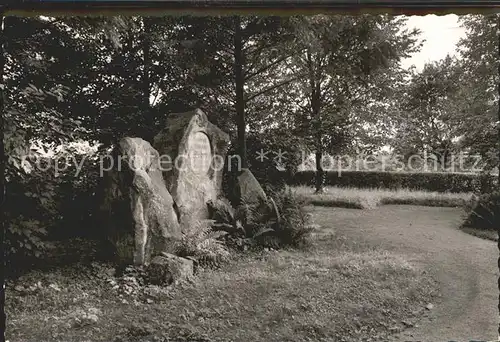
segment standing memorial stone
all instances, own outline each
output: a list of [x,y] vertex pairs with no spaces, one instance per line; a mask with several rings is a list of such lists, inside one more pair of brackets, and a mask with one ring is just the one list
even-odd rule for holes
[[101,208],[104,220],[103,224],[108,231],[108,236],[114,248],[114,252],[119,261],[140,264],[148,263],[151,257],[162,252],[170,252],[181,235],[179,224],[172,197],[168,191],[161,173],[158,152],[147,142],[140,138],[133,138],[127,137],[120,140],[114,151],[103,183],[104,188]]
[[228,135],[216,126],[209,122],[207,117],[200,109],[189,112],[170,114],[167,120],[166,127],[154,139],[153,147],[160,152],[161,169],[168,188],[176,205],[182,232],[196,227],[197,222],[208,218],[207,202],[215,200],[221,192],[223,166],[230,140]]

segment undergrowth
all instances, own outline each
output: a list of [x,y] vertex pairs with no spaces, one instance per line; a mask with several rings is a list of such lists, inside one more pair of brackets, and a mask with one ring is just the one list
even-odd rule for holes
[[217,267],[229,260],[230,256],[229,250],[222,239],[226,233],[221,231],[214,231],[212,228],[214,221],[212,220],[203,220],[198,222],[194,228],[185,233],[175,247],[176,254],[181,257],[194,259],[197,265],[203,267]]
[[475,196],[465,205],[467,215],[461,227],[462,230],[473,235],[491,240],[497,240],[498,238],[497,230],[499,229],[500,219],[500,192],[498,191],[492,193]]
[[239,205],[236,209],[232,208],[228,201],[220,199],[210,203],[211,215],[214,220],[213,229],[228,232],[228,239],[233,245],[244,249],[250,247],[279,249],[289,247],[302,247],[307,246],[314,226],[311,222],[311,216],[305,209],[305,202],[295,195],[291,190],[287,189],[271,193],[267,198],[260,198],[253,202],[246,201]]

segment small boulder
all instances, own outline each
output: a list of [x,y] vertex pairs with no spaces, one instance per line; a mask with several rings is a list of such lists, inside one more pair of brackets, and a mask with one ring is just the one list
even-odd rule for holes
[[267,201],[267,197],[265,192],[260,184],[249,169],[242,169],[238,177],[238,186],[240,201],[246,203],[251,204],[255,204]]
[[149,283],[156,285],[168,285],[182,281],[192,279],[194,272],[194,268],[193,261],[167,253],[162,253],[162,254],[153,258],[147,269],[147,276]]

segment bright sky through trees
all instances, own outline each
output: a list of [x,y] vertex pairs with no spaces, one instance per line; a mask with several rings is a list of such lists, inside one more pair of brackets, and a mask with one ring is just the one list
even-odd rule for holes
[[405,60],[401,63],[405,67],[416,66],[417,70],[421,70],[426,62],[437,61],[443,58],[448,54],[453,55],[457,53],[456,45],[461,37],[465,36],[465,29],[461,27],[458,21],[459,17],[453,14],[444,16],[431,15],[423,16],[414,16],[410,17],[407,25],[410,29],[417,28],[421,30],[421,40],[425,40],[420,52]]

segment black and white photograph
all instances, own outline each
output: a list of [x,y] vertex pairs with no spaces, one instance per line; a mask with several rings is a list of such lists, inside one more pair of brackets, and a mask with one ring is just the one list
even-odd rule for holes
[[413,342],[499,341],[500,123],[500,9],[482,13],[386,10],[369,11],[263,11],[146,13],[96,12],[1,14],[0,79],[4,192],[2,205],[3,243],[2,341],[15,342]]

